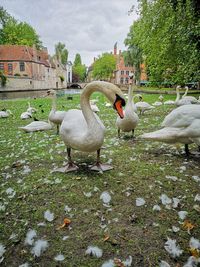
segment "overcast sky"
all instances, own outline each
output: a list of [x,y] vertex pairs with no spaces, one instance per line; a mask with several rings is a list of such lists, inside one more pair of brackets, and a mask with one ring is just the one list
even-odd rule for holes
[[137,6],[137,0],[1,0],[0,4],[10,14],[20,21],[25,21],[33,27],[39,35],[43,45],[47,47],[50,55],[54,54],[54,45],[60,41],[65,44],[69,52],[69,60],[74,61],[75,54],[77,53],[81,54],[82,62],[88,66],[93,62],[93,58],[105,52],[113,51],[113,47],[116,42],[118,43],[118,49],[123,50],[125,49],[124,42],[130,27],[135,19],[137,18],[135,10],[129,17],[128,12],[133,5]]

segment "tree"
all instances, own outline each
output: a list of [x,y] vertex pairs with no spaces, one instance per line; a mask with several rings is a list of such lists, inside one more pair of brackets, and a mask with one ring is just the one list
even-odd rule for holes
[[24,45],[31,46],[36,45],[36,48],[39,49],[42,47],[42,43],[39,38],[39,37],[33,27],[28,24],[29,23],[23,22],[19,22],[8,14],[3,8],[0,8],[0,14],[1,18],[0,22],[2,26],[2,28],[0,31],[0,43],[3,44]]
[[57,59],[61,60],[61,63],[64,65],[68,64],[67,63],[68,57],[68,51],[65,47],[65,44],[64,44],[60,42],[59,43],[55,45],[55,51]]
[[144,0],[140,0],[139,11],[140,16],[138,20],[134,22],[130,30],[128,37],[130,37],[130,44],[138,47],[142,52],[145,57],[145,62],[148,66],[149,78],[152,81],[156,81],[160,82],[169,80],[175,83],[183,83],[195,80],[199,80],[200,72],[199,74],[200,51],[199,47],[200,23],[200,17],[195,14],[199,13],[196,9],[196,0],[154,0],[150,1]]
[[79,82],[80,81],[84,81],[86,76],[86,66],[81,63],[82,61],[81,62],[81,58],[80,54],[77,53],[75,57],[75,58],[72,69],[73,71],[73,77],[76,77],[76,83],[78,79]]
[[116,59],[113,54],[107,53],[103,53],[93,64],[93,70],[92,74],[95,79],[110,80],[113,74],[113,72],[116,68]]

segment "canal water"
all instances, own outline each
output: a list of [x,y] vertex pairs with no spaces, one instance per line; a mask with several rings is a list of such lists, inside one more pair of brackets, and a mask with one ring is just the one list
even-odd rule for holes
[[[43,96],[47,90],[39,90],[37,91],[29,91],[11,92],[0,92],[0,99],[3,100],[9,99],[26,98],[38,98]],[[82,89],[75,89],[72,88],[68,89],[56,90],[57,94],[57,96],[62,96],[70,94],[71,95],[76,94],[80,94],[81,90]]]

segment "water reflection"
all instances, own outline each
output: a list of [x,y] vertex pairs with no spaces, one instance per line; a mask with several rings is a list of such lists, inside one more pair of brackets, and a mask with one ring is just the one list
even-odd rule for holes
[[[45,93],[48,90],[41,90],[37,91],[29,91],[11,92],[0,92],[0,99],[3,100],[9,99],[26,98],[35,98],[42,97]],[[81,90],[82,89],[75,89],[72,88],[68,89],[56,90],[58,96],[62,96],[66,94],[80,94]]]

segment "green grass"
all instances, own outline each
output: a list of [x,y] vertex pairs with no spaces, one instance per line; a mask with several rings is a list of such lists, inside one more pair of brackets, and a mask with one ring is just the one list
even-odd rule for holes
[[[37,132],[29,134],[19,131],[18,127],[30,123],[32,119],[24,121],[20,120],[20,114],[27,109],[27,99],[23,99],[0,101],[0,109],[6,108],[11,110],[15,116],[0,120],[0,141],[1,195],[0,204],[4,206],[5,210],[0,211],[0,241],[6,249],[2,266],[18,266],[26,262],[33,266],[99,267],[107,260],[116,258],[124,260],[130,255],[134,258],[132,266],[142,267],[149,266],[159,266],[159,260],[165,260],[172,266],[182,266],[190,255],[189,248],[189,241],[192,236],[196,238],[200,238],[200,212],[195,209],[193,205],[200,205],[194,198],[200,191],[200,182],[196,182],[191,176],[200,176],[200,158],[193,156],[188,159],[184,156],[183,145],[170,145],[161,143],[141,141],[137,139],[140,134],[158,129],[163,119],[174,107],[166,106],[157,107],[141,116],[139,124],[135,131],[136,140],[129,138],[129,134],[124,135],[118,140],[115,126],[116,114],[113,109],[105,107],[105,97],[100,94],[94,94],[91,98],[98,98],[99,115],[107,129],[104,144],[101,154],[102,162],[112,161],[114,169],[102,174],[89,171],[87,166],[95,162],[96,153],[82,153],[78,151],[72,151],[72,158],[80,167],[79,171],[66,174],[50,172],[55,166],[61,167],[66,158],[66,153],[64,144],[56,133],[56,128],[46,132]],[[29,229],[35,229],[37,233],[37,239],[44,239],[48,241],[49,245],[48,249],[37,258],[31,254],[31,247],[24,244],[26,234]],[[51,107],[51,100],[39,98],[30,100],[32,106],[38,109],[36,117],[41,120],[46,120]],[[164,247],[167,237],[175,239],[183,251],[182,255],[176,259],[172,259]],[[66,96],[57,98],[58,110],[76,108],[80,100],[80,95],[74,95],[72,101],[66,100]],[[167,209],[160,201],[161,194],[180,199],[180,205],[176,208]],[[178,215],[178,211],[188,211],[187,219],[195,225],[190,234],[184,229]],[[99,246],[103,251],[103,256],[99,259],[84,254],[89,245]],[[110,208],[103,206],[100,196],[103,191],[108,191],[112,197]],[[44,218],[44,212],[48,209],[54,213],[55,219],[51,222],[47,222]],[[71,226],[60,230],[56,230],[66,217],[71,219]],[[150,103],[158,100],[158,95],[150,95],[144,94],[144,100]],[[145,198],[145,206],[137,207],[135,203],[137,197]],[[56,262],[53,257],[60,253],[65,256],[65,260],[60,263]],[[8,188],[12,188],[16,193],[11,199],[6,191]],[[176,233],[170,231],[173,225],[180,227],[180,231]],[[155,204],[160,205],[162,211],[158,212],[152,210]],[[165,176],[175,176],[179,179],[173,182]],[[175,96],[166,95],[164,100],[175,99]],[[197,152],[197,146],[191,145],[191,152]],[[72,210],[66,213],[64,209],[67,204]],[[24,166],[28,166],[31,170],[27,174],[24,170]],[[103,240],[106,235],[110,236],[107,242]],[[12,233],[16,234],[16,238],[10,239]],[[45,226],[37,225],[42,222],[46,222]],[[61,240],[65,236],[69,236],[68,240]],[[91,197],[84,196],[91,191]],[[20,161],[17,167],[13,164]]]

